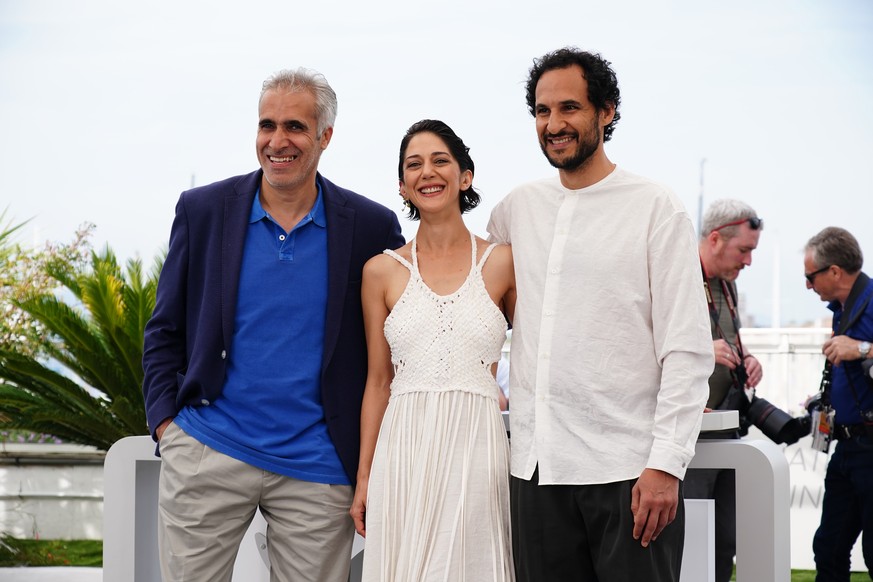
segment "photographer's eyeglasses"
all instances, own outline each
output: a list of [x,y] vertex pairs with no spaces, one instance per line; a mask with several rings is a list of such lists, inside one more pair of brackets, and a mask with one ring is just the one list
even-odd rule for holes
[[810,285],[814,285],[814,281],[816,276],[825,272],[829,270],[831,266],[829,265],[810,273],[804,275]]
[[740,225],[747,222],[752,230],[760,230],[763,226],[763,219],[756,217],[751,217],[738,220],[719,226],[711,231],[715,232],[728,227]]

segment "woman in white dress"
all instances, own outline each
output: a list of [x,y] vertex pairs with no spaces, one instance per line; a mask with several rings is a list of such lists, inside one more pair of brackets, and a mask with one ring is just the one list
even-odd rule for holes
[[351,511],[357,531],[366,538],[363,571],[363,582],[501,582],[514,580],[509,511],[509,454],[494,373],[515,303],[515,285],[511,249],[504,245],[492,245],[468,232],[461,215],[479,204],[479,196],[472,188],[474,166],[464,142],[443,122],[425,119],[413,125],[401,142],[399,166],[400,191],[411,219],[421,221],[416,236],[408,245],[372,258],[363,269],[362,297],[368,349],[369,369],[362,410],[361,453],[355,497]]

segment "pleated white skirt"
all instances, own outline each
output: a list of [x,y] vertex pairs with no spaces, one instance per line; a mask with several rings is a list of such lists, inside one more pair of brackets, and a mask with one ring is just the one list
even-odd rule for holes
[[502,417],[495,398],[461,390],[409,392],[392,397],[386,410],[377,443],[368,489],[367,529],[362,582],[510,582],[514,580],[509,512],[509,448]]

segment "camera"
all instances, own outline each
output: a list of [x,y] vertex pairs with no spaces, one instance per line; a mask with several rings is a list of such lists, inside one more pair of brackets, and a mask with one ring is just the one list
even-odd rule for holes
[[789,445],[795,443],[801,438],[811,433],[811,416],[807,415],[796,418],[772,404],[767,400],[753,396],[745,415],[750,422],[759,429],[769,438],[777,444],[785,444]]
[[754,425],[766,436],[777,444],[792,444],[811,433],[811,416],[806,416],[795,418],[766,400],[758,397],[753,393],[751,401],[745,395],[744,387],[747,381],[748,375],[744,365],[740,364],[733,372],[735,383],[726,400],[729,408],[737,409],[740,413],[740,435],[745,436],[748,432],[748,427]]

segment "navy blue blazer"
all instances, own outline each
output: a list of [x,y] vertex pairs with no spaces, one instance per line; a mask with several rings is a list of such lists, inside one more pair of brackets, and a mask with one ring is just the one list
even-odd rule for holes
[[[145,329],[143,356],[144,380],[143,390],[148,423],[154,439],[156,427],[167,418],[175,416],[183,407],[210,405],[223,391],[227,361],[234,356],[230,351],[244,243],[253,199],[263,177],[261,170],[183,192],[176,206],[168,253],[160,275],[154,312]],[[368,259],[386,249],[395,249],[405,244],[396,214],[363,196],[337,186],[318,174],[326,215],[328,243],[328,291],[321,389],[327,428],[350,480],[355,483],[359,456],[360,411],[367,370],[367,356],[361,304],[362,268]]]

